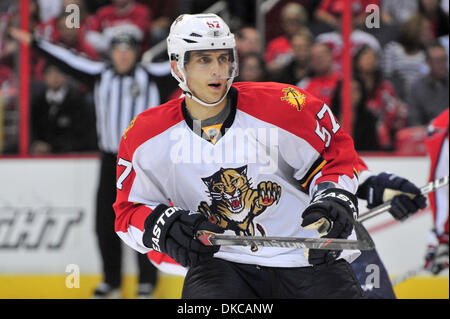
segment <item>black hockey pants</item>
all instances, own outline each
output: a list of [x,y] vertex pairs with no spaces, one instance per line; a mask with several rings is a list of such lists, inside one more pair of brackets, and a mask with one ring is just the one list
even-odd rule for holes
[[320,299],[324,298],[339,299],[360,299],[365,297],[358,281],[349,263],[341,259],[330,265],[322,265],[311,267],[283,268],[265,267],[246,264],[240,264],[215,258],[206,263],[190,268],[186,276],[181,298],[192,299],[228,299],[283,298]]

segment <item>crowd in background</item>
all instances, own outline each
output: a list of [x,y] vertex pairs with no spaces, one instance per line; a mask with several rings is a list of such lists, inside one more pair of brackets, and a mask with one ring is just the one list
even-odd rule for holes
[[[353,72],[352,90],[353,134],[356,149],[360,151],[394,151],[406,153],[423,153],[424,126],[449,106],[449,79],[448,75],[449,29],[448,0],[352,0],[353,30],[350,37]],[[276,81],[295,85],[308,91],[324,100],[338,117],[342,115],[341,98],[342,75],[341,60],[343,45],[340,28],[344,0],[280,0],[265,17],[265,31],[263,35],[256,27],[256,1],[227,0],[227,11],[219,14],[229,23],[236,38],[239,57],[239,77],[234,81]],[[171,23],[180,13],[199,13],[207,9],[213,2],[193,0],[30,0],[29,27],[34,36],[71,49],[78,54],[95,61],[108,60],[111,40],[119,31],[131,34],[140,45],[140,55],[166,38]],[[30,118],[30,154],[89,152],[97,150],[93,91],[82,82],[70,76],[32,49],[31,53]],[[19,1],[0,1],[0,154],[13,154],[18,152],[18,136],[19,110],[18,101],[19,45],[9,34],[9,27],[19,25]],[[80,28],[69,28],[66,22],[71,12],[64,9],[74,3],[80,10]],[[171,94],[161,95],[162,102],[180,95],[175,79],[168,81],[173,86]],[[168,59],[165,51],[155,57],[154,63]],[[373,5],[377,6],[379,15],[374,17]]]

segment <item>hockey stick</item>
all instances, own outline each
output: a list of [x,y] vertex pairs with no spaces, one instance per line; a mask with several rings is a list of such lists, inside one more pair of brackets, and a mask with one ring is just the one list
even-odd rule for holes
[[423,266],[421,266],[413,269],[411,269],[403,274],[400,275],[393,278],[393,280],[391,280],[392,286],[395,286],[411,278],[416,276],[426,270]]
[[[390,209],[390,201],[389,201],[360,216],[357,221],[350,219],[353,223],[358,240],[352,240],[332,238],[311,238],[289,237],[272,237],[250,236],[238,236],[217,234],[206,231],[199,231],[196,237],[205,245],[255,246],[296,248],[308,248],[317,249],[340,250],[348,249],[369,250],[373,249],[375,245],[371,237],[365,228],[360,223],[387,211]],[[448,184],[449,180],[447,176],[429,183],[421,188],[422,194],[426,194]],[[321,232],[321,227],[317,227],[320,234]]]
[[[391,208],[391,201],[388,201],[360,215],[358,219],[359,222],[363,222],[374,217],[386,212]],[[448,185],[449,181],[449,176],[444,176],[429,183],[420,188],[422,195],[425,195],[436,190],[437,189]],[[391,198],[398,194],[401,194],[401,192],[391,191],[390,198]]]
[[[372,250],[375,246],[373,241],[366,229],[358,222],[350,219],[353,223],[358,240],[353,240],[334,238],[312,238],[290,237],[273,237],[251,236],[238,236],[217,234],[210,232],[201,230],[197,232],[197,237],[203,244],[208,246],[213,245],[244,246],[282,247],[287,248],[303,248],[316,249],[339,250],[349,249],[352,250]],[[324,221],[319,220],[317,227],[320,233],[322,227],[327,228]]]

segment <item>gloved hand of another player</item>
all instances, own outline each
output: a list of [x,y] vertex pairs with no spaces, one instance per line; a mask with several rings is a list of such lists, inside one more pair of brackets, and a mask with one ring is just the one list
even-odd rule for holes
[[[345,190],[336,188],[329,188],[314,197],[310,204],[305,210],[302,215],[303,219],[301,226],[307,229],[317,229],[321,237],[330,238],[346,238],[351,234],[353,227],[351,219],[356,219],[358,215],[357,202],[356,196]],[[339,256],[342,251],[332,250],[306,249],[305,253],[310,264],[315,265],[333,262]]]
[[438,246],[430,246],[428,247],[425,259],[426,259],[425,268],[432,272],[433,274],[437,275],[443,270],[449,268],[449,234],[444,234],[438,237]]
[[435,256],[436,254],[436,250],[437,246],[428,244],[425,256],[425,263],[424,268],[430,271],[431,271],[431,267]]
[[391,207],[389,211],[396,220],[404,220],[419,210],[425,208],[427,204],[426,197],[422,195],[420,189],[408,180],[401,177],[383,172],[367,179],[359,188],[357,194],[359,198],[367,199],[367,208],[373,208],[380,205],[389,200],[391,200]]
[[169,207],[165,205],[158,205],[146,219],[144,227],[145,229],[143,238],[143,242],[145,246],[166,254],[183,266],[187,267],[191,267],[210,259],[219,250],[220,246],[206,246],[197,240],[195,236],[198,230],[205,230],[216,233],[223,233],[223,229],[216,225],[208,221],[206,217],[199,213],[185,210],[177,207]]

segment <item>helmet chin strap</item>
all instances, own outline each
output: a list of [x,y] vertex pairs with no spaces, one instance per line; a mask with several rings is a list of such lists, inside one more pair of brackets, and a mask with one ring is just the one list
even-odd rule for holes
[[227,89],[221,99],[214,103],[207,103],[203,101],[194,95],[190,90],[187,85],[184,81],[180,81],[179,86],[183,91],[183,92],[187,97],[192,99],[198,103],[204,106],[209,107],[214,107],[218,105],[224,100],[227,95],[232,83],[233,79],[234,78],[229,78],[227,81]]

